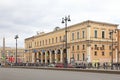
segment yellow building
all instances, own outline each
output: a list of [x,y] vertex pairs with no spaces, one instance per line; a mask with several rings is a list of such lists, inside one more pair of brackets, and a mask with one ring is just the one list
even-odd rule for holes
[[117,32],[118,36],[117,34],[118,43],[118,47],[117,45],[118,51],[117,60],[120,64],[120,29],[118,29],[118,34]]
[[[0,63],[7,63],[5,62],[10,63],[15,63],[16,59],[16,48],[6,47],[5,46],[4,50],[2,46],[0,49]],[[22,48],[18,48],[17,51],[17,61],[18,63],[23,62],[24,62],[24,57],[25,53],[24,55],[24,49]]]
[[[73,58],[75,62],[83,61],[86,62],[93,62],[91,63],[100,62],[100,63],[107,62],[111,62],[112,60],[112,56],[111,56],[113,53],[113,62],[117,62],[117,52],[118,52],[116,47],[117,43],[117,34],[113,32],[113,33],[110,32],[116,30],[118,25],[109,23],[100,22],[88,20],[89,21],[86,21],[73,25],[67,27],[67,59],[69,64]],[[59,28],[55,28],[55,30],[51,32],[47,33],[41,32],[43,33],[39,33],[36,35],[25,39],[26,58],[26,63],[27,61],[32,63],[37,62],[49,64],[47,63],[63,63],[66,56],[65,57],[66,52],[65,48],[65,28],[61,29]]]

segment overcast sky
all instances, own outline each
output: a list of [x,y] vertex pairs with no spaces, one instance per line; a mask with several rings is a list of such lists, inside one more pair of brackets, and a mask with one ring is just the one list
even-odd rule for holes
[[35,35],[37,31],[42,32],[48,32],[53,31],[53,29],[57,26],[59,26],[61,28],[65,27],[64,26],[61,22],[62,17],[69,15],[71,16],[71,22],[68,23],[68,25],[70,25],[82,22],[82,21],[91,20],[105,22],[116,24],[120,24],[120,0],[0,0],[0,45],[2,48],[3,38],[4,36],[6,39],[6,46],[9,47],[15,47],[15,41],[14,37],[18,34],[19,37],[18,42],[18,47],[24,47],[24,39]]

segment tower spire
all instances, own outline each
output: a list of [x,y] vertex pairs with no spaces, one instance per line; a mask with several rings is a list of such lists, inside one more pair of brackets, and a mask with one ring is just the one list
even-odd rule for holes
[[2,55],[5,59],[5,37],[3,37],[3,50]]

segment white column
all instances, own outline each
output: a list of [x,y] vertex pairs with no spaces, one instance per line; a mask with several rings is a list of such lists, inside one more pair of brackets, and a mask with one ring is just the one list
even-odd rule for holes
[[[92,43],[88,42],[87,47],[87,62],[91,62],[91,44]],[[90,41],[90,36],[91,32],[90,34],[91,31],[89,23],[88,22],[87,29],[87,33],[86,37],[87,35],[87,40]]]
[[55,50],[55,63],[57,63],[57,50]]
[[31,56],[31,60],[30,61],[31,63],[35,63],[35,53],[32,53]]
[[43,53],[41,51],[41,64],[43,64]]
[[67,49],[67,58],[69,64],[70,62],[70,49]]
[[36,62],[39,62],[38,58],[39,60],[39,52],[35,53],[37,54],[37,55],[36,59],[37,58]]
[[60,62],[63,63],[63,50],[61,48],[60,53],[61,51],[60,56]]
[[91,46],[87,46],[87,62],[91,62]]
[[45,63],[47,63],[47,55],[48,55],[47,51],[45,51]]
[[49,50],[50,54],[50,63],[52,63],[52,52],[50,51]]

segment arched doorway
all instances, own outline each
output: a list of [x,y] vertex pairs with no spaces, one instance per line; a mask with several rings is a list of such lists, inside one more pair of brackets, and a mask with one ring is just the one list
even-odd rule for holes
[[36,64],[37,60],[37,52],[35,52],[34,55],[34,61]]
[[51,55],[52,59],[52,63],[55,63],[55,52],[56,51],[52,50],[52,54]]
[[50,64],[50,53],[51,52],[47,51],[47,56],[46,54],[47,58],[47,63]]
[[59,54],[61,54],[60,50],[57,50],[57,62],[60,62],[61,55]]
[[45,52],[43,52],[43,64],[45,64]]
[[85,54],[83,52],[82,57],[83,55],[83,61],[85,61]]
[[38,59],[40,63],[41,61],[41,52],[38,52]]
[[63,60],[64,64],[67,59],[66,49],[63,49]]

